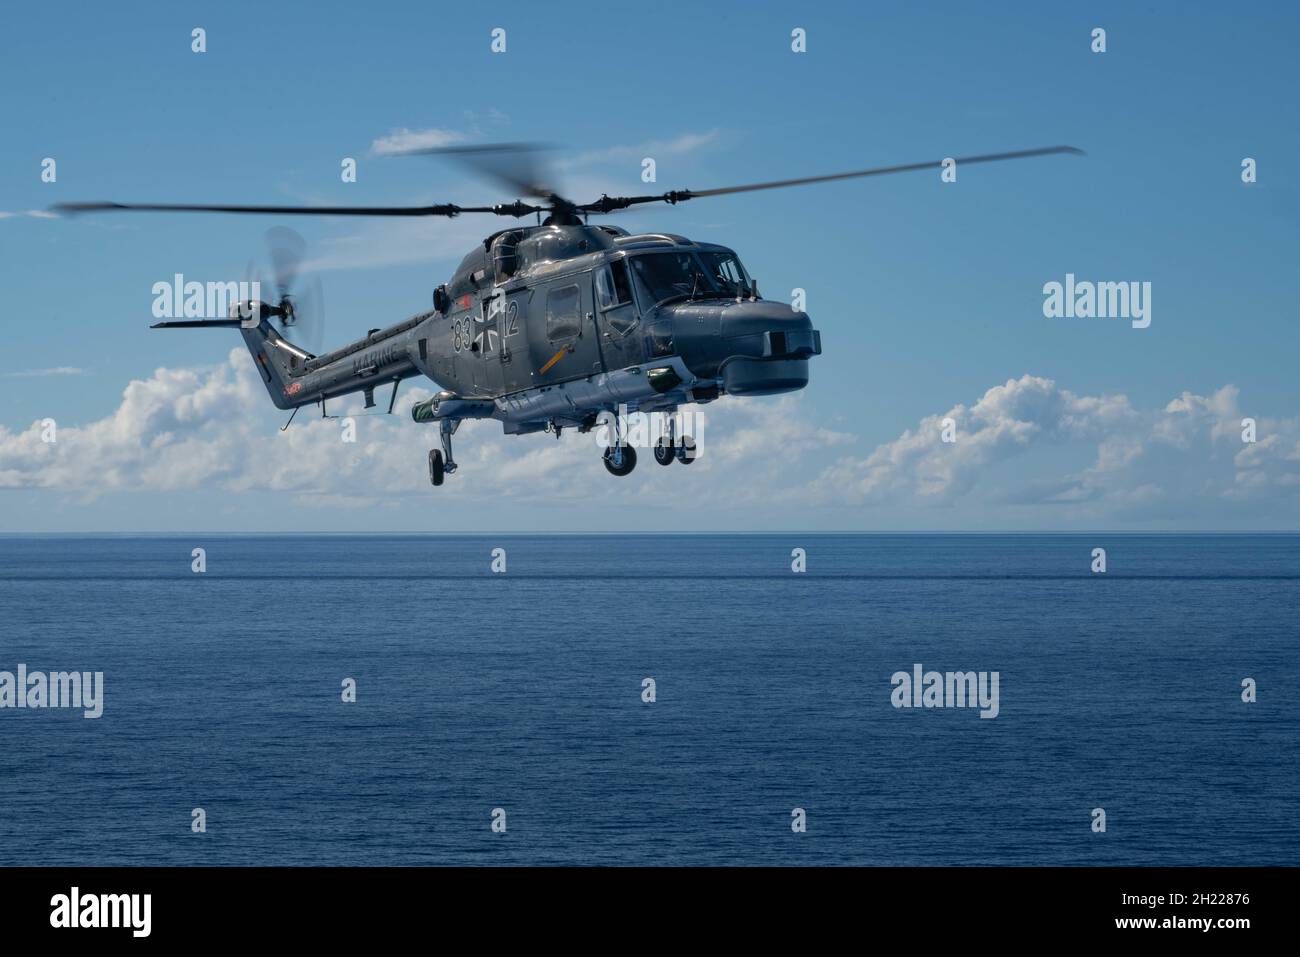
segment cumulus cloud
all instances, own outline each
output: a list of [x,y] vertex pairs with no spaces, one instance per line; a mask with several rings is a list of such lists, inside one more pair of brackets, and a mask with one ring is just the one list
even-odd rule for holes
[[[18,433],[0,426],[0,488],[40,488],[92,495],[112,491],[172,491],[213,487],[235,492],[275,491],[291,494],[299,504],[334,508],[368,507],[415,494],[428,501],[427,450],[437,444],[437,429],[410,421],[410,406],[432,395],[431,389],[408,383],[401,389],[394,416],[363,414],[359,400],[330,402],[329,413],[354,417],[356,443],[343,443],[341,420],[320,418],[313,406],[303,409],[285,433],[268,411],[268,398],[247,352],[235,348],[223,364],[207,369],[159,369],[149,378],[130,382],[116,411],[101,420],[83,424],[55,424],[55,442],[45,442],[41,421]],[[456,459],[471,482],[449,481],[440,494],[453,498],[585,501],[626,496],[628,485],[590,480],[595,468],[603,479],[597,433],[566,432],[560,441],[548,435],[506,436],[495,421],[466,421],[456,435]],[[717,415],[702,409],[690,425],[704,450],[692,470],[720,477],[706,484],[718,501],[797,493],[797,478],[774,471],[763,483],[754,482],[756,464],[777,462],[779,449],[828,447],[850,439],[828,430],[802,427],[798,397],[752,404],[719,402]],[[673,490],[664,488],[637,497],[650,504],[672,504]],[[645,449],[643,469],[658,469]]]
[[[1078,395],[1045,378],[1026,375],[989,389],[974,402],[924,417],[918,425],[860,457],[852,455],[856,437],[819,426],[800,394],[756,400],[726,398],[697,410],[687,429],[700,439],[701,456],[691,467],[689,508],[699,511],[784,503],[793,517],[813,506],[893,519],[938,508],[949,527],[977,526],[976,518],[1030,507],[1045,528],[1082,523],[1140,523],[1180,517],[1195,527],[1221,527],[1234,517],[1266,527],[1272,515],[1292,526],[1300,511],[1300,421],[1259,417],[1255,444],[1243,443],[1238,389],[1230,385],[1204,396],[1185,392],[1162,407],[1139,409],[1124,395]],[[220,366],[197,369],[162,369],[127,386],[117,409],[97,422],[57,424],[57,442],[43,442],[41,421],[20,432],[0,427],[0,488],[46,489],[82,500],[106,492],[217,489],[235,493],[284,492],[296,505],[329,509],[425,507],[428,501],[426,451],[437,444],[436,429],[411,422],[409,407],[432,394],[429,387],[405,383],[393,416],[363,414],[359,401],[330,403],[330,413],[355,417],[356,443],[341,442],[342,423],[306,407],[284,433],[246,352],[235,348]],[[633,478],[613,480],[599,466],[599,436],[592,434],[505,436],[495,421],[466,421],[455,437],[460,473],[438,492],[440,503],[635,504],[637,508],[682,508],[680,481],[664,481],[647,448]],[[939,440],[945,418],[955,421],[956,442]]]
[[[844,458],[822,472],[812,484],[819,498],[864,504],[953,505],[959,503],[1055,506],[1062,515],[1084,505],[1095,515],[1122,518],[1210,514],[1207,505],[1249,501],[1266,509],[1270,503],[1282,503],[1294,511],[1300,479],[1300,426],[1295,419],[1258,419],[1256,443],[1243,443],[1239,390],[1230,384],[1205,397],[1186,392],[1160,409],[1138,410],[1124,395],[1080,396],[1045,378],[1026,375],[991,388],[971,406],[961,404],[922,419],[919,425],[860,459]],[[1008,484],[1007,464],[1024,463],[1026,476],[1035,475],[1035,456],[1053,455],[1058,450],[1086,452],[1090,464],[1054,477],[1026,477]],[[944,419],[951,419],[957,431],[954,443],[941,441]]]

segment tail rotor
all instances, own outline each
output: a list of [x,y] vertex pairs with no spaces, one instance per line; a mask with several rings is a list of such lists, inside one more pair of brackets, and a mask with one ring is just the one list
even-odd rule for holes
[[[270,311],[282,335],[314,354],[322,348],[324,319],[323,296],[319,277],[312,272],[300,283],[299,276],[306,251],[306,241],[294,230],[278,225],[267,231],[265,235],[277,298]],[[302,292],[295,292],[297,286]]]

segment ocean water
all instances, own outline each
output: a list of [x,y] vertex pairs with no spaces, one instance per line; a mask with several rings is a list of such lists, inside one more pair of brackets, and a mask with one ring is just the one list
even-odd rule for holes
[[[0,537],[0,669],[103,671],[104,716],[88,721],[79,710],[0,709],[0,864],[1078,864],[1201,865],[1300,864],[1300,535],[783,535],[732,536]],[[894,709],[890,676],[917,663],[934,670],[999,672],[999,716],[981,720],[976,709]],[[1106,574],[1089,572],[1093,547],[1108,549]],[[190,572],[193,547],[207,549],[207,573]],[[791,549],[806,549],[807,573],[791,573]],[[506,549],[507,573],[490,571],[492,548]],[[190,832],[194,807],[207,811],[207,833]],[[1242,678],[1256,679],[1258,702],[1241,701]],[[1107,832],[1091,832],[1092,808],[1105,808]],[[791,832],[794,807],[806,809],[807,833]],[[505,809],[507,832],[491,832],[492,808]],[[341,701],[341,682],[356,679],[357,702]],[[642,702],[644,678],[656,680],[656,701]]]

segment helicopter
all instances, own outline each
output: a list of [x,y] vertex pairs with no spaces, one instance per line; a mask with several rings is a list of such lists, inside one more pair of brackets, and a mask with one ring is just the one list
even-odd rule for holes
[[388,412],[392,413],[401,381],[423,375],[441,390],[411,408],[415,423],[438,423],[440,444],[427,455],[430,483],[439,487],[456,469],[451,438],[465,419],[496,419],[506,434],[589,432],[605,417],[611,438],[603,453],[604,466],[614,476],[627,476],[637,465],[636,449],[625,441],[624,413],[661,413],[662,432],[652,454],[659,465],[694,462],[696,450],[692,437],[677,434],[676,413],[683,405],[709,403],[723,396],[764,396],[801,390],[809,383],[809,360],[822,352],[821,335],[806,312],[762,297],[734,249],[665,232],[633,234],[618,225],[592,224],[589,219],[653,202],[674,206],[696,199],[881,175],[1083,151],[1057,146],[734,186],[573,202],[555,191],[531,144],[507,143],[408,150],[405,155],[448,154],[497,180],[523,199],[489,206],[317,206],[67,203],[53,207],[63,214],[130,211],[389,217],[446,217],[485,214],[537,221],[495,231],[467,254],[450,279],[433,290],[432,308],[318,356],[290,340],[306,311],[292,289],[302,258],[301,239],[287,229],[272,246],[278,301],[242,300],[231,305],[228,317],[157,322],[152,328],[238,327],[274,405],[286,411],[317,404],[325,415],[327,400],[361,392],[367,409],[376,407],[375,390],[391,384]]

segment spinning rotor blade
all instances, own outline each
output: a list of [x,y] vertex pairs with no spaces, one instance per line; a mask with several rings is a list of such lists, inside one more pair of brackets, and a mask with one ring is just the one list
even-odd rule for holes
[[[231,213],[397,217],[437,216],[454,217],[463,213],[486,213],[519,218],[534,213],[553,213],[552,223],[578,223],[586,213],[604,214],[642,204],[664,202],[672,205],[696,198],[757,191],[943,167],[943,160],[872,168],[848,172],[700,190],[676,190],[656,195],[613,197],[606,195],[591,203],[578,205],[557,193],[550,184],[554,178],[537,157],[542,147],[523,142],[475,146],[441,147],[406,151],[392,155],[448,155],[501,182],[518,194],[541,199],[545,205],[535,205],[519,201],[489,206],[463,207],[451,203],[426,206],[330,206],[318,207],[294,206],[167,204],[124,204],[108,202],[55,204],[54,211],[72,214],[103,211],[212,212]],[[1083,155],[1083,151],[1067,145],[955,158],[956,166],[1060,154]]]
[[324,309],[321,282],[315,273],[299,276],[307,247],[306,241],[296,231],[279,225],[265,232],[273,280],[278,292],[274,296],[258,262],[250,259],[244,274],[245,283],[257,283],[260,288],[260,298],[272,308],[269,317],[284,337],[313,355],[320,351],[324,341]]
[[[655,196],[615,197],[604,196],[595,202],[576,207],[579,211],[605,213],[643,203],[666,202],[671,205],[689,199],[780,188],[863,177],[929,169],[942,169],[943,160],[872,168],[857,171],[701,190],[672,191]],[[1072,146],[1054,146],[1027,150],[980,155],[953,159],[958,168],[964,165],[1058,154],[1083,155],[1083,151]]]
[[294,341],[313,355],[319,354],[323,346],[325,317],[323,296],[320,279],[314,273],[303,279],[303,290],[298,296],[295,304]]
[[171,204],[125,204],[110,202],[83,202],[79,203],[60,203],[50,207],[55,211],[72,214],[106,211],[184,212],[203,212],[293,215],[396,216],[402,217],[429,216],[453,217],[463,213],[491,213],[497,211],[497,207],[460,207],[453,204],[442,204],[430,206],[386,207],[319,207],[297,206]]
[[486,206],[463,207],[455,204],[438,204],[427,206],[314,206],[171,204],[126,204],[111,202],[59,203],[52,207],[56,212],[71,214],[111,211],[240,213],[279,215],[330,215],[387,217],[457,216],[463,213],[482,213],[518,217],[560,209],[572,211],[575,205],[558,194],[545,183],[551,178],[537,156],[545,147],[524,142],[455,147],[439,147],[404,151],[389,155],[448,155],[506,186],[515,194],[545,199],[549,205],[535,205],[519,202]]
[[260,269],[254,261],[250,259],[246,267],[244,274],[244,281],[249,284],[250,289],[254,288],[253,286],[254,282],[258,291],[257,298],[264,298],[269,297],[269,293],[261,291],[269,288],[265,282]]
[[522,143],[499,143],[481,145],[434,147],[401,151],[390,155],[404,156],[421,155],[448,156],[477,172],[502,184],[518,195],[564,202],[552,185],[556,178],[539,156],[547,147],[538,144]]
[[279,295],[282,298],[288,295],[296,277],[306,249],[306,243],[302,236],[287,227],[277,226],[267,231],[265,237],[268,245],[273,272]]

